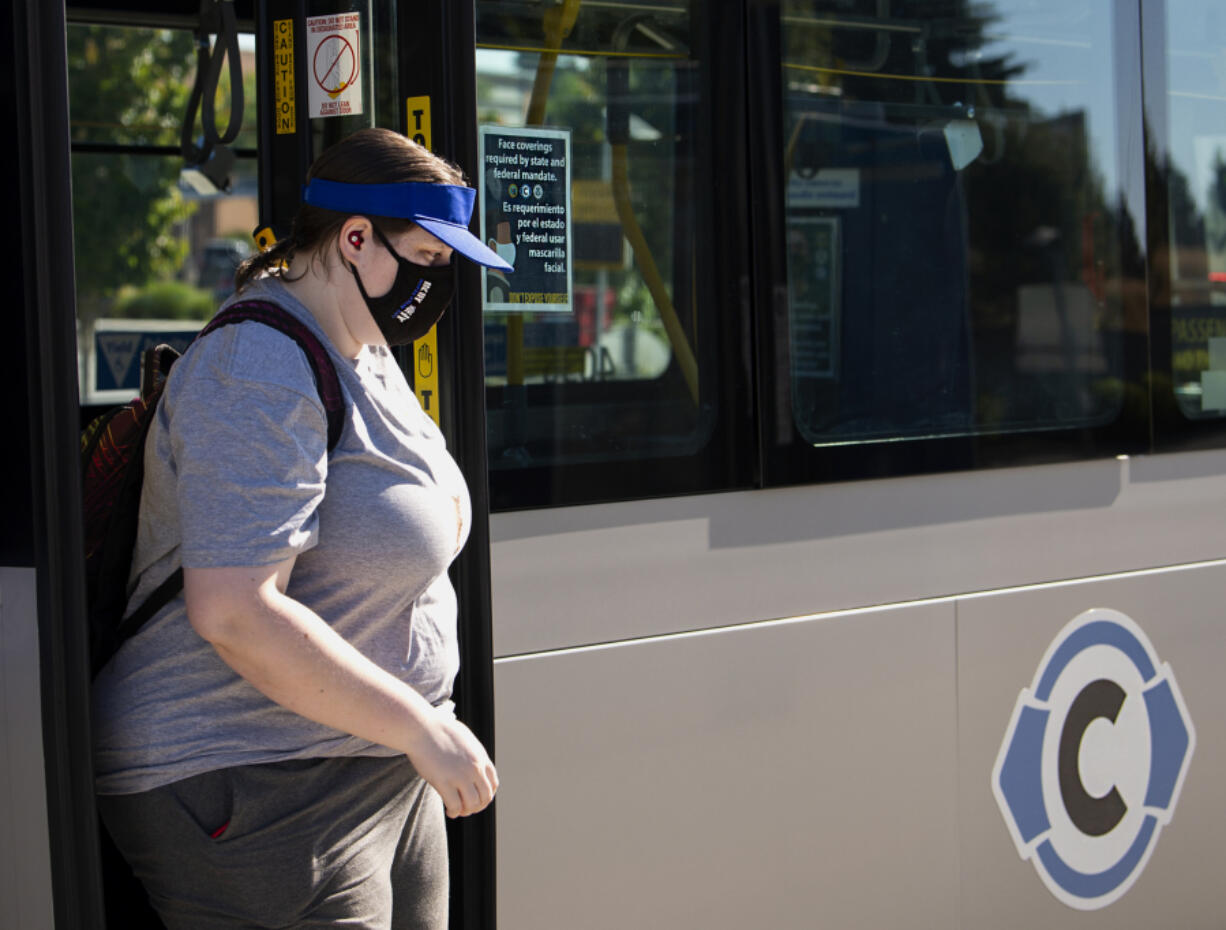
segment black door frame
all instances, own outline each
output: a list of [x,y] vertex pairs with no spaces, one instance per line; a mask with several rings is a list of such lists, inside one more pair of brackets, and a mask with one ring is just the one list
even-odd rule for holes
[[[9,275],[21,302],[9,317],[17,332],[4,367],[4,400],[10,419],[9,445],[0,480],[5,488],[5,564],[33,565],[36,569],[42,728],[52,892],[51,909],[56,927],[102,930],[103,914],[89,723],[89,673],[86,628],[79,464],[79,401],[76,367],[76,315],[65,21],[64,4],[41,0],[13,0],[7,29],[0,30],[11,92],[4,95],[4,121],[11,131],[2,159],[17,206],[18,259]],[[23,845],[22,837],[10,837],[17,849]]]
[[[459,262],[456,300],[438,327],[441,425],[451,450],[465,476],[472,500],[473,523],[467,544],[453,566],[452,576],[458,593],[461,664],[455,695],[459,715],[494,757],[494,705],[492,619],[489,554],[489,507],[485,416],[483,331],[479,269],[470,262]],[[462,167],[473,184],[478,183],[475,66],[475,4],[450,0],[399,0],[397,20],[399,32],[401,99],[426,96],[430,99],[433,150]],[[493,805],[482,814],[452,822],[449,829],[452,880],[451,923],[452,930],[491,930],[496,924],[495,815]]]

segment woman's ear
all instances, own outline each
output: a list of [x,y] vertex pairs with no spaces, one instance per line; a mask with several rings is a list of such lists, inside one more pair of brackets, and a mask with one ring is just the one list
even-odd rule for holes
[[371,223],[367,218],[360,216],[352,216],[342,225],[339,237],[338,246],[342,259],[351,264],[358,264],[363,256],[368,251],[371,233]]

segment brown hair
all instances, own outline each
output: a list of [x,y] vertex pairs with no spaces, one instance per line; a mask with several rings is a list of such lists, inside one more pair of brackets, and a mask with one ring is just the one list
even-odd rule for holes
[[[315,159],[307,173],[307,181],[316,178],[340,182],[373,184],[419,182],[461,185],[465,183],[462,170],[404,136],[387,129],[370,128],[357,131],[324,151]],[[238,291],[264,272],[282,277],[294,256],[300,252],[315,252],[329,242],[339,249],[336,239],[344,222],[352,215],[303,204],[295,215],[289,236],[277,241],[272,247],[245,260],[235,272],[235,286]],[[395,235],[414,225],[411,221],[398,218],[384,218],[379,225],[386,234]]]

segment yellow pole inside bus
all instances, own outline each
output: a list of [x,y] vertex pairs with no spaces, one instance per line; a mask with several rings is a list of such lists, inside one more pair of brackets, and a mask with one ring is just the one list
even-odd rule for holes
[[[570,33],[576,20],[581,0],[564,0],[562,5],[549,8],[543,15],[544,47],[541,51],[525,120],[525,127],[543,124],[549,92],[562,40]],[[524,333],[523,313],[508,314],[507,325],[507,384],[518,386],[524,383],[525,372],[523,355]]]

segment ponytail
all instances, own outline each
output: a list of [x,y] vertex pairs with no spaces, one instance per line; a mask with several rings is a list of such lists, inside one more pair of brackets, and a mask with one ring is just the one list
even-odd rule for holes
[[235,274],[235,291],[241,291],[253,280],[265,274],[281,277],[289,266],[297,249],[296,238],[292,235],[276,242],[270,247],[247,258],[237,268]]

